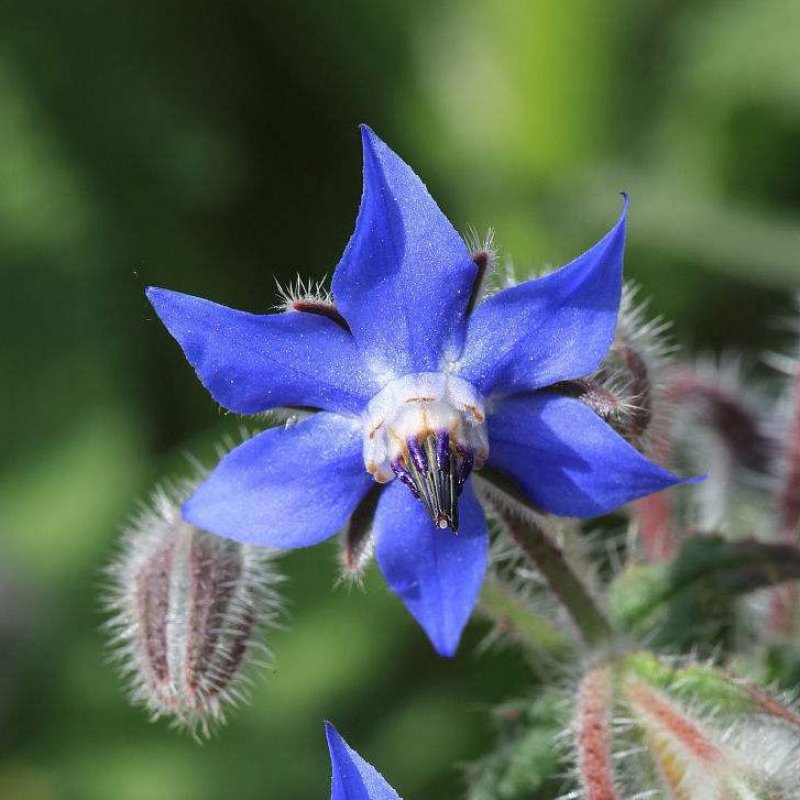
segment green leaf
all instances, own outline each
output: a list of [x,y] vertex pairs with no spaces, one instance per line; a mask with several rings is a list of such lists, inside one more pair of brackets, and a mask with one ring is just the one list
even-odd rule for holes
[[563,753],[554,744],[569,722],[565,714],[565,705],[560,694],[553,692],[543,695],[533,702],[522,701],[500,707],[494,715],[500,731],[500,740],[496,751],[468,768],[467,800],[544,800],[553,796],[559,787],[562,779],[554,777],[562,766]]
[[687,647],[699,642],[709,644],[723,632],[732,619],[732,604],[737,597],[752,591],[787,581],[800,579],[800,548],[790,544],[760,542],[753,540],[728,541],[716,535],[690,537],[672,564],[637,565],[625,570],[612,584],[610,598],[611,613],[623,628],[640,635],[656,630],[656,642],[660,645]]

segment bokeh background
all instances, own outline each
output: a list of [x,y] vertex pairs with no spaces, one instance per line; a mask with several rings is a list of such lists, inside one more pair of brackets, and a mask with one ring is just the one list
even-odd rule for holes
[[335,589],[335,549],[328,545],[285,558],[291,627],[272,636],[277,668],[255,686],[253,704],[238,711],[220,736],[201,747],[127,706],[120,681],[105,662],[98,586],[121,525],[159,477],[185,473],[187,451],[211,463],[216,442],[240,423],[214,406],[143,299],[142,286],[156,283],[253,311],[266,311],[276,302],[275,279],[331,273],[352,229],[360,193],[359,122],[366,121],[414,166],[459,229],[496,227],[498,244],[520,273],[564,262],[592,243],[616,218],[622,188],[633,196],[626,270],[653,298],[653,308],[674,320],[677,338],[689,353],[741,350],[748,361],[781,344],[780,318],[788,314],[800,279],[800,4],[787,0],[538,0],[271,2],[265,0],[0,2],[0,796],[5,800],[193,800],[327,797],[329,771],[321,724],[327,716],[408,798],[460,797],[463,765],[490,745],[490,705],[528,691],[528,671],[514,652],[481,652],[485,628],[471,627],[456,661],[438,660],[413,622],[373,574],[364,592]]

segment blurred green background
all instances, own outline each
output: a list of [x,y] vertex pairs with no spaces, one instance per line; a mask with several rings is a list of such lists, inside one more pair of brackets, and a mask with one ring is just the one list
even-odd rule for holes
[[456,661],[437,660],[419,630],[373,574],[365,592],[332,589],[336,575],[332,544],[286,558],[292,629],[272,635],[277,669],[255,687],[253,704],[236,712],[222,735],[201,747],[127,707],[119,679],[105,663],[98,595],[101,568],[112,552],[118,529],[159,476],[184,472],[186,451],[212,462],[215,443],[240,423],[218,411],[144,301],[141,287],[154,283],[257,312],[275,303],[275,279],[331,273],[352,229],[360,193],[359,121],[367,122],[414,166],[459,229],[495,227],[503,255],[512,256],[518,273],[566,261],[593,242],[617,216],[622,188],[633,196],[626,272],[641,283],[689,351],[741,350],[753,356],[782,342],[776,319],[789,313],[800,278],[800,4],[790,0],[508,1],[206,2],[52,2],[0,2],[0,425],[0,796],[5,800],[183,800],[327,797],[329,769],[321,724],[325,716],[411,800],[460,796],[461,766],[490,746],[489,706],[527,690],[527,668],[514,652],[479,652],[486,628],[471,627]]

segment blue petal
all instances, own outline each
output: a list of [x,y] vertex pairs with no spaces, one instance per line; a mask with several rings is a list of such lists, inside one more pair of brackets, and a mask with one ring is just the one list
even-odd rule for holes
[[461,376],[472,383],[484,394],[494,391],[505,394],[540,388],[562,380],[584,376],[595,370],[609,349],[614,336],[621,293],[625,223],[628,205],[626,198],[617,224],[593,247],[566,266],[550,274],[504,290],[481,303],[474,311],[470,319],[460,367]]
[[457,534],[436,528],[421,503],[396,479],[381,495],[374,523],[376,557],[381,570],[392,590],[400,596],[408,609],[425,631],[439,654],[445,656],[454,656],[462,632],[475,605],[486,570],[489,539],[485,515],[473,492],[470,481],[465,484],[460,503],[460,526]]
[[355,421],[331,413],[321,412],[292,426],[268,429],[242,444],[223,458],[210,476],[184,504],[183,515],[186,521],[202,529],[243,542],[281,549],[288,549],[315,544],[329,537],[339,530],[373,482],[364,468],[360,425]]
[[293,312],[265,315],[257,315],[231,309],[204,299],[152,287],[147,290],[147,296],[162,321],[183,349],[203,384],[221,405],[238,413],[257,413],[274,407],[294,405],[310,406],[332,411],[360,412],[378,388],[367,370],[350,334],[328,318],[309,313]]
[[506,398],[488,417],[490,448],[489,463],[514,478],[533,504],[544,511],[563,516],[592,517],[606,513],[627,502],[681,483],[682,479],[645,458],[590,409],[577,400],[542,392]]
[[458,358],[463,341],[466,309],[477,270],[464,243],[413,171],[366,126],[362,126],[364,173],[363,195],[354,233],[333,276],[333,291],[338,308],[348,322],[359,346],[376,366],[399,375],[414,372],[438,370],[444,356],[450,359]]
[[378,772],[373,767],[350,748],[331,723],[326,722],[325,727],[332,767],[331,800],[400,800],[398,795]]

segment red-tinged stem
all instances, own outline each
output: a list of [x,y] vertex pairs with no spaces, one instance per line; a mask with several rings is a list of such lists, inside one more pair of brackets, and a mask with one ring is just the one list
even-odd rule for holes
[[612,686],[613,674],[609,666],[604,665],[591,670],[581,683],[579,690],[577,717],[578,769],[585,800],[619,800],[619,795],[615,787],[615,778],[612,751],[611,721],[612,717]]

